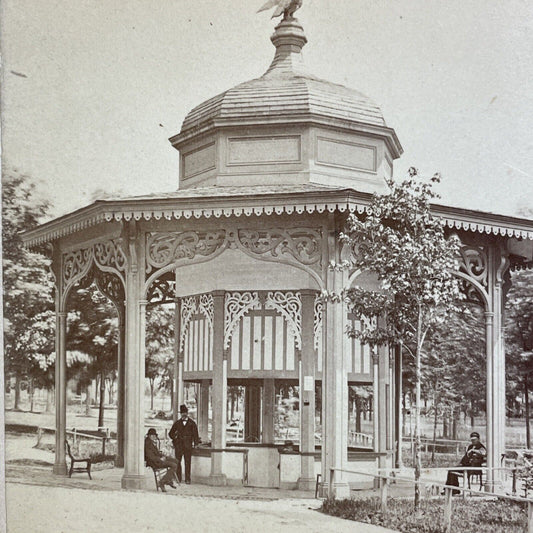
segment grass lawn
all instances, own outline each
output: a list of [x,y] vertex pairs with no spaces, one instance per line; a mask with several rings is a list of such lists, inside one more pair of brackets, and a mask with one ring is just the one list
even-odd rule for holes
[[[413,504],[411,499],[399,499],[389,498],[388,503],[388,510],[385,514],[381,513],[379,498],[368,499],[324,500],[321,511],[330,515],[347,519],[381,526],[405,533],[444,533],[444,499],[422,500],[420,511],[416,516],[413,510]],[[522,533],[527,530],[527,507],[522,503],[499,500],[495,501],[484,500],[480,502],[470,498],[465,501],[457,499],[453,501],[452,522],[451,533],[477,533],[481,531],[493,533]]]

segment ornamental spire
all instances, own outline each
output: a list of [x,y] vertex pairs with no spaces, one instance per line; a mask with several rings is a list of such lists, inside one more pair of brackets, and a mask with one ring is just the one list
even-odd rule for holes
[[296,74],[310,75],[304,64],[301,52],[307,41],[303,28],[293,14],[302,4],[302,0],[270,0],[258,11],[262,11],[272,7],[277,6],[272,17],[283,15],[283,19],[276,27],[274,32],[270,38],[276,49],[275,55],[269,68],[263,77],[268,77],[281,76],[285,74]]

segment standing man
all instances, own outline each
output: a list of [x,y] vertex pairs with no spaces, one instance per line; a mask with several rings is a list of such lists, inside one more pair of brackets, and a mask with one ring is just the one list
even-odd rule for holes
[[193,420],[188,417],[188,407],[184,404],[180,406],[180,412],[181,418],[174,423],[169,433],[169,436],[173,442],[175,450],[175,456],[178,462],[177,476],[180,483],[182,479],[181,463],[182,455],[185,460],[185,483],[190,485],[191,479],[191,461],[192,449],[197,446],[199,441],[197,425]]

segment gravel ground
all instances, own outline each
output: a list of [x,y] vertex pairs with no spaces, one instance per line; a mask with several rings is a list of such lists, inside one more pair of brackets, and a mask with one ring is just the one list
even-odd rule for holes
[[267,532],[271,533],[282,531],[293,533],[385,533],[390,530],[366,524],[361,524],[323,515],[314,509],[321,504],[308,500],[241,501],[187,497],[183,498],[170,492],[166,494],[128,491],[99,491],[83,489],[31,485],[8,482],[6,499],[8,533],[99,533],[103,531],[117,533],[156,532],[160,533],[176,531],[206,533],[215,532],[220,533]]

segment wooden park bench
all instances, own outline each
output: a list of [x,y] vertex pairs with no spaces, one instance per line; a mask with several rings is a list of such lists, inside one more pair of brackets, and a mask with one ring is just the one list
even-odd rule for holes
[[[92,480],[91,473],[90,474],[91,466],[91,458],[75,458],[71,451],[70,445],[67,440],[65,443],[66,450],[71,462],[69,470],[69,479],[73,472],[87,472],[90,480]],[[82,464],[85,463],[85,466],[74,466],[77,464]]]

